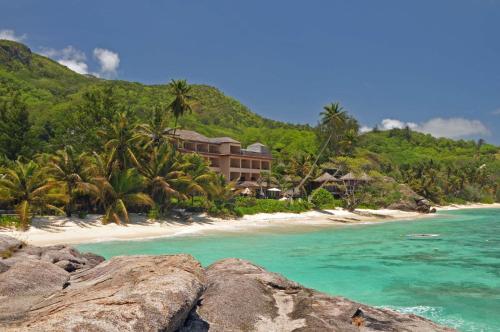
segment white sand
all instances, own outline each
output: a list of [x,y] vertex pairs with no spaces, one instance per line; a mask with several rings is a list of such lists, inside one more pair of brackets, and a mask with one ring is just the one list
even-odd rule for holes
[[500,208],[500,203],[487,204],[477,203],[472,203],[468,204],[461,204],[457,205],[455,204],[444,206],[438,206],[435,208],[439,211],[455,210],[462,209],[467,209],[488,208]]
[[[35,218],[29,230],[24,232],[7,229],[0,229],[0,234],[10,235],[34,245],[72,244],[119,240],[136,240],[150,238],[200,234],[214,232],[236,232],[260,230],[272,227],[284,227],[288,230],[298,228],[312,226],[316,227],[323,226],[362,224],[385,221],[424,218],[433,215],[384,209],[380,210],[368,210],[360,209],[353,213],[340,209],[323,211],[313,211],[297,214],[290,213],[258,214],[235,219],[227,220],[209,217],[203,214],[194,216],[192,222],[184,222],[172,220],[159,221],[149,220],[145,216],[134,215],[129,225],[101,224],[101,215],[90,215],[85,219],[58,217]],[[464,208],[475,208],[492,207],[500,208],[500,204],[489,205],[483,204],[475,204],[462,206],[438,207],[438,210],[448,210]]]

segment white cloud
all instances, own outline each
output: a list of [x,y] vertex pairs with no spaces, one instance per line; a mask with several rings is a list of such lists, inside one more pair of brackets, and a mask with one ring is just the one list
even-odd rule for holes
[[111,76],[115,75],[120,63],[120,59],[118,53],[111,51],[107,49],[99,48],[95,48],[93,52],[94,56],[100,64],[101,68],[100,70],[103,75],[111,75]]
[[382,119],[380,126],[379,124],[379,129],[381,130],[400,129],[407,127],[408,127],[414,130],[417,126],[418,125],[412,122],[403,122],[399,120],[395,119]]
[[42,49],[41,54],[49,57],[54,59],[59,63],[80,74],[89,74],[88,67],[86,60],[86,56],[84,52],[79,50],[72,46],[68,46],[60,50],[49,48]]
[[73,71],[80,74],[88,74],[88,65],[84,62],[72,60],[58,60],[59,63],[67,67]]
[[14,30],[6,29],[2,29],[4,30],[0,30],[0,39],[10,40],[13,41],[20,42],[26,39],[27,38],[26,34],[20,35],[16,35],[15,31]]
[[[430,134],[436,137],[458,138],[474,136],[486,136],[491,134],[490,130],[479,120],[473,120],[462,118],[433,118],[429,120],[421,123],[406,122],[395,119],[384,119],[377,127],[381,130],[388,130],[396,128],[401,129],[407,127],[415,131]],[[369,127],[361,127],[365,129]]]
[[363,133],[369,132],[372,131],[372,128],[371,128],[367,126],[363,126],[360,128],[360,132]]
[[500,115],[500,108],[498,109],[494,110],[496,111],[491,112],[492,115]]
[[446,119],[442,118],[435,118],[419,125],[416,130],[421,132],[430,134],[437,137],[444,137],[455,138],[466,137],[476,135],[490,135],[491,133],[487,127],[479,120],[472,120],[461,118],[450,118]]

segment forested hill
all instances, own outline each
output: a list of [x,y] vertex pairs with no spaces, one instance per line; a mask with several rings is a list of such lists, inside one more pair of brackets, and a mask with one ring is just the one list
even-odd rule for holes
[[[438,203],[470,201],[500,201],[500,148],[482,141],[441,139],[406,129],[395,129],[387,131],[374,131],[359,135],[359,123],[338,104],[326,105],[321,116],[321,125],[314,127],[290,124],[267,119],[254,113],[235,99],[225,95],[216,88],[204,85],[191,85],[190,94],[194,96],[193,112],[182,115],[179,124],[184,128],[198,131],[208,136],[229,136],[239,140],[245,145],[259,140],[273,150],[274,164],[273,175],[286,189],[304,178],[309,182],[325,170],[336,169],[364,172],[380,180],[372,185],[371,198],[399,197],[398,190],[384,188],[388,178],[408,185],[419,194]],[[69,145],[79,151],[103,153],[104,142],[101,133],[110,131],[118,115],[126,112],[125,118],[136,131],[136,124],[146,124],[155,119],[151,110],[161,110],[155,114],[171,116],[160,127],[171,127],[175,122],[166,106],[174,100],[173,84],[151,85],[115,80],[106,80],[88,75],[80,75],[50,59],[32,52],[28,47],[15,42],[0,40],[0,162],[19,158],[32,159],[40,152],[52,153]],[[371,203],[375,206],[388,206],[392,201],[386,199]],[[329,113],[337,121],[328,120]],[[327,142],[324,150],[318,148]],[[397,193],[391,196],[388,192]]]
[[[111,88],[116,101],[134,111],[139,117],[144,116],[144,112],[161,103],[167,103],[172,99],[167,85],[146,85],[138,83],[115,80],[105,80],[89,75],[80,75],[48,58],[32,52],[27,46],[12,41],[0,40],[0,95],[4,100],[11,99],[14,92],[20,94],[20,99],[28,106],[35,136],[46,137],[65,129],[59,126],[68,124],[63,120],[82,103],[82,96],[89,91]],[[315,135],[311,127],[286,123],[267,119],[254,113],[235,99],[225,95],[219,89],[206,85],[192,85],[192,93],[197,101],[197,106],[192,114],[186,114],[179,123],[185,128],[198,131],[209,136],[230,136],[240,140],[245,144],[260,141],[275,149],[293,151],[301,150],[311,153],[317,149]],[[171,79],[166,77],[166,83]]]

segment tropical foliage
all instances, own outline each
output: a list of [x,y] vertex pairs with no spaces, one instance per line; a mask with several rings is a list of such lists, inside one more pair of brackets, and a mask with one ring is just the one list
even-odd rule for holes
[[[170,84],[149,86],[125,81],[110,81],[77,74],[49,59],[33,53],[23,44],[1,40],[0,49],[0,208],[17,212],[21,226],[26,228],[32,215],[38,213],[63,213],[69,216],[73,214],[102,213],[106,222],[127,223],[130,212],[142,212],[159,217],[169,214],[176,207],[201,210],[216,214],[239,214],[263,212],[294,211],[337,206],[341,203],[328,196],[323,188],[313,191],[318,185],[314,180],[326,171],[338,177],[351,173],[357,176],[368,176],[373,180],[353,191],[341,183],[337,188],[344,207],[352,209],[358,206],[385,207],[399,200],[408,189],[436,203],[475,201],[480,202],[500,201],[500,148],[482,141],[450,140],[415,132],[408,128],[360,133],[358,122],[338,102],[325,105],[316,126],[289,124],[260,117],[234,99],[212,87],[201,85],[189,85],[185,80],[172,80]],[[272,186],[278,188],[289,197],[299,197],[303,199],[281,201],[250,198],[235,198],[239,193],[234,184],[211,171],[206,161],[197,154],[181,154],[176,150],[175,133],[179,127],[195,130],[208,136],[231,136],[246,145],[258,141],[270,147],[274,157],[272,173],[263,173],[260,183],[262,192]]]

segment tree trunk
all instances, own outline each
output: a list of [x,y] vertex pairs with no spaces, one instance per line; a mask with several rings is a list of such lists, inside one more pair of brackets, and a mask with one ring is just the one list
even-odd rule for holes
[[176,138],[176,134],[178,119],[178,117],[175,117],[174,126],[173,135],[174,141],[173,146],[174,152],[176,152],[178,147],[178,143]]
[[72,187],[68,182],[67,186],[68,194],[68,202],[65,206],[65,211],[66,215],[68,218],[72,216],[72,205],[73,201],[72,192]]
[[311,175],[315,168],[317,163],[318,163],[319,159],[328,145],[333,135],[333,131],[329,136],[328,138],[319,152],[311,168],[308,173],[301,181],[297,186],[294,191],[296,191],[300,192],[300,190]]

